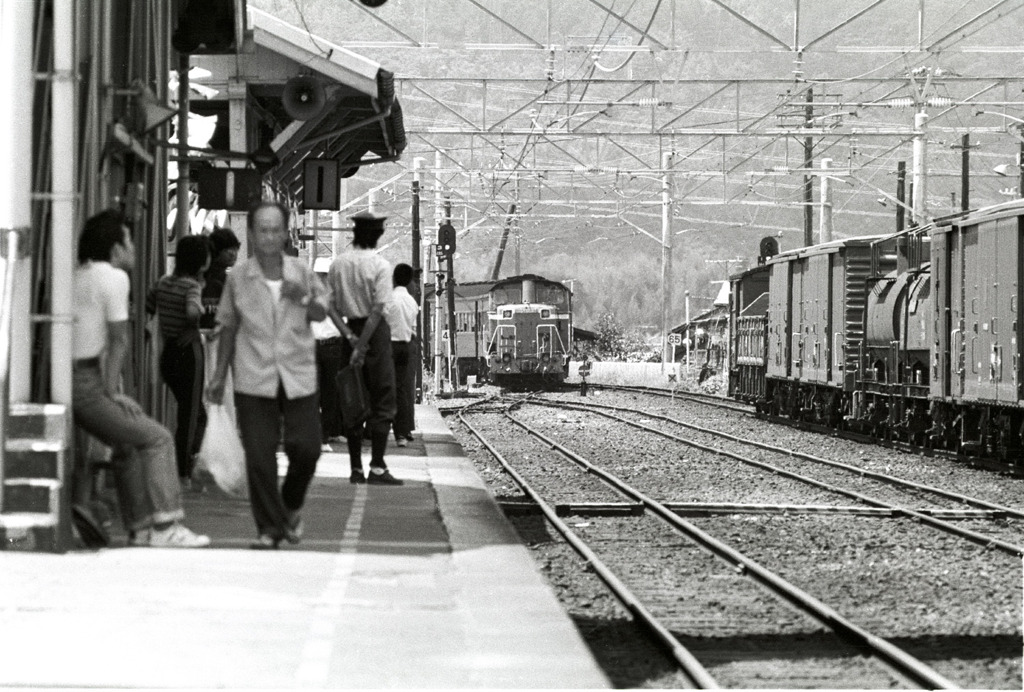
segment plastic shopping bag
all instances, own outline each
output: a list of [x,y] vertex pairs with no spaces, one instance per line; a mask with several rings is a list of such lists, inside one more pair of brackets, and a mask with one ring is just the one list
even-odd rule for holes
[[224,405],[208,405],[207,410],[208,421],[203,441],[199,451],[197,464],[199,468],[208,471],[220,489],[232,496],[242,498],[246,497],[248,489],[245,456],[233,418]]

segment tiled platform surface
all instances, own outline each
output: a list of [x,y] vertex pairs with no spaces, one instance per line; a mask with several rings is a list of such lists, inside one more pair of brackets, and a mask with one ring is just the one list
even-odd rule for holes
[[400,487],[349,485],[347,455],[324,453],[304,511],[306,533],[302,543],[273,552],[248,549],[255,532],[247,502],[211,492],[186,496],[187,525],[214,538],[212,548],[199,550],[127,548],[122,534],[113,548],[64,554],[0,553],[0,686],[63,687],[264,688],[607,688],[607,680],[434,407],[417,406],[417,439],[405,449],[389,449],[389,467],[407,483]]

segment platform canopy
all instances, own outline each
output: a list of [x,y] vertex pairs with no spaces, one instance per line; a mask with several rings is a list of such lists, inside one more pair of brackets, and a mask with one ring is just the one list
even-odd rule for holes
[[247,21],[253,37],[253,48],[234,55],[193,55],[192,65],[202,69],[195,81],[218,92],[208,100],[191,100],[190,111],[203,115],[218,114],[218,131],[210,145],[214,149],[238,150],[237,137],[231,139],[230,100],[245,98],[245,149],[265,163],[263,171],[274,183],[301,199],[305,159],[337,160],[338,175],[348,177],[366,165],[397,160],[407,144],[400,105],[395,95],[393,74],[377,63],[254,8],[248,8]]

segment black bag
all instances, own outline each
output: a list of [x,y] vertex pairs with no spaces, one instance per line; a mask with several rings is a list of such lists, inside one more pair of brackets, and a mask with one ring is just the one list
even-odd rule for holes
[[350,364],[340,369],[336,377],[336,385],[338,394],[340,415],[343,430],[347,432],[360,428],[370,417],[372,413],[368,388],[365,382],[361,366],[354,366]]

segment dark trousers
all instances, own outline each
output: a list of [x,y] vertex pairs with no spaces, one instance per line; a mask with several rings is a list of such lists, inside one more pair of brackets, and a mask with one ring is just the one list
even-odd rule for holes
[[337,394],[336,377],[342,363],[342,349],[341,342],[345,339],[339,337],[318,341],[316,348],[316,357],[318,369],[318,380],[320,396],[320,413],[322,430],[324,441],[328,438],[339,436],[343,433]]
[[[245,452],[251,506],[258,533],[279,539],[284,536],[287,525],[287,512],[301,509],[308,487],[314,475],[321,450],[321,437],[318,394],[288,400],[282,385],[275,399],[235,393],[235,403],[241,439]],[[284,450],[288,459],[288,468],[279,490],[278,481],[277,448],[282,436],[282,422],[283,428]]]
[[177,425],[175,433],[175,446],[177,469],[179,478],[191,477],[194,456],[199,450],[207,423],[207,415],[202,399],[204,387],[205,365],[205,355],[201,341],[196,334],[196,340],[183,345],[171,340],[166,343],[160,359],[160,370],[162,378],[172,393],[177,403]]
[[[386,467],[384,456],[389,431],[396,412],[395,373],[391,347],[390,329],[382,318],[367,343],[368,347],[363,368],[363,375],[369,392],[372,414],[365,426],[369,432],[371,441],[371,466]],[[361,468],[361,451],[362,431],[358,430],[348,432],[347,440],[352,468]],[[350,362],[353,347],[346,339],[342,341],[342,364]],[[367,319],[348,320],[348,324],[356,334],[361,334]]]
[[394,435],[396,440],[404,439],[410,437],[413,429],[414,394],[414,380],[413,363],[411,359],[411,343],[402,341],[392,341],[391,345],[394,365],[396,389],[396,412],[393,424]]

